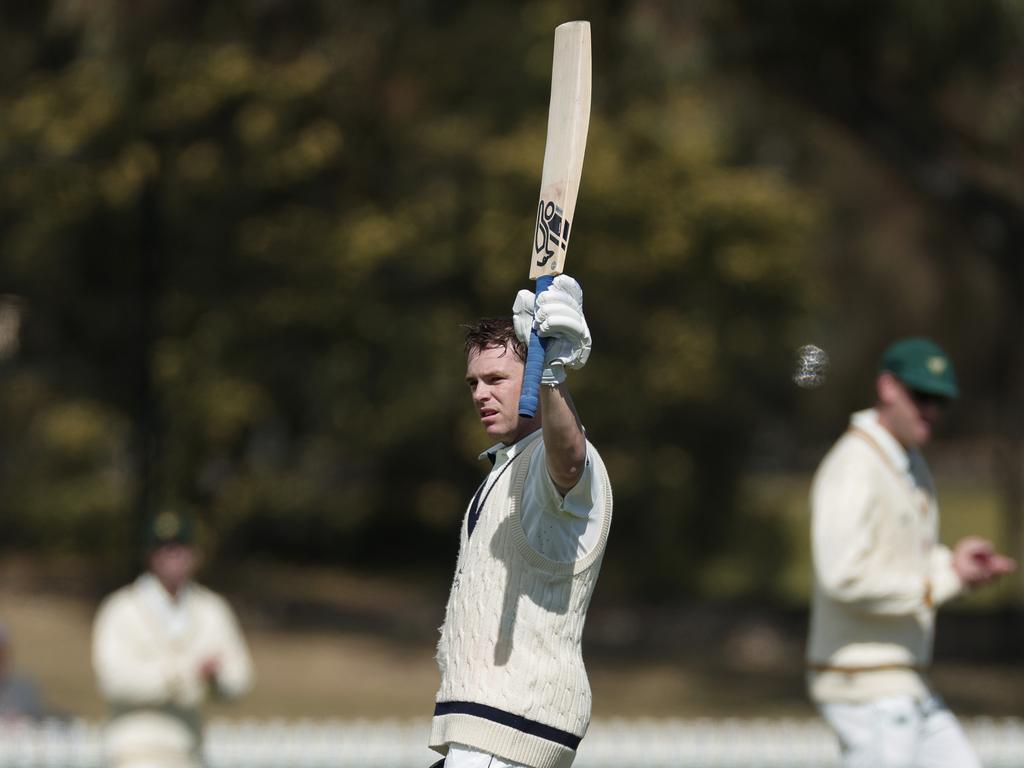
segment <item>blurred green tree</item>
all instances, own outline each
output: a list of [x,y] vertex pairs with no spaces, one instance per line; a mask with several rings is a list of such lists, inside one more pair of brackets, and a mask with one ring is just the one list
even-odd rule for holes
[[[893,337],[921,333],[941,339],[956,358],[965,396],[951,413],[952,431],[989,440],[1005,518],[1005,540],[1018,556],[1024,555],[1024,258],[1024,67],[1020,43],[1024,36],[1024,6],[1017,0],[959,0],[939,6],[915,1],[884,3],[731,0],[716,6],[707,21],[720,71],[749,83],[758,109],[770,101],[797,118],[787,120],[804,158],[797,177],[830,197],[829,246],[823,254],[832,303],[820,316],[829,348],[843,351],[836,373],[846,383],[843,398],[848,409],[866,394],[874,355]],[[865,306],[872,307],[870,322],[850,323],[847,318],[863,315]]]
[[[784,463],[799,439],[786,427],[798,407],[789,379],[794,348],[849,310],[865,321],[830,338],[858,359],[885,327],[886,313],[864,314],[878,302],[849,300],[846,263],[873,243],[850,237],[851,222],[869,214],[856,198],[858,178],[875,184],[839,126],[808,122],[819,110],[774,84],[771,74],[797,69],[811,53],[790,47],[791,38],[813,48],[830,32],[832,57],[854,56],[887,35],[910,50],[877,57],[876,83],[936,42],[910,33],[925,6],[902,4],[845,44],[839,39],[851,20],[742,3],[404,2],[80,2],[54,2],[0,10],[0,53],[8,77],[0,87],[0,279],[27,307],[23,350],[2,376],[4,503],[0,516],[14,546],[87,548],[124,569],[132,560],[132,527],[155,504],[184,504],[201,509],[219,553],[383,567],[451,566],[458,518],[480,471],[474,458],[485,446],[462,390],[461,322],[508,311],[524,274],[545,134],[552,28],[567,17],[590,17],[595,37],[594,107],[570,267],[585,286],[596,354],[572,385],[586,423],[614,475],[617,515],[608,580],[627,590],[653,594],[723,590],[708,581],[730,570],[732,593],[768,593],[785,551],[778,523],[743,497],[738,480],[752,461]],[[968,56],[932,80],[907,82],[922,91],[977,72]],[[831,94],[849,70],[825,67],[806,90]],[[977,78],[992,85],[1008,82],[999,51]],[[857,268],[858,286],[873,274]]]

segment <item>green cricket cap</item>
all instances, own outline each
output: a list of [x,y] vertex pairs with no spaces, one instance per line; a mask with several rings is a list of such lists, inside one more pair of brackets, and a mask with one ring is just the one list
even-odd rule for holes
[[880,370],[890,372],[910,389],[955,400],[959,395],[953,366],[948,356],[937,344],[926,338],[915,337],[899,340],[890,345],[883,353]]
[[195,526],[192,517],[175,510],[162,510],[147,520],[144,532],[144,541],[146,549],[154,549],[171,544],[190,544],[194,542]]

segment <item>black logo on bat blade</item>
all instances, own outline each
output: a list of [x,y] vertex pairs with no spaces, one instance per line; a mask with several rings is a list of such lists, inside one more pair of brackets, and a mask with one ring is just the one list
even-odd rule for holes
[[539,200],[535,236],[535,253],[537,257],[536,266],[545,267],[559,249],[563,254],[567,247],[569,237],[570,223],[563,215],[563,209],[552,201]]

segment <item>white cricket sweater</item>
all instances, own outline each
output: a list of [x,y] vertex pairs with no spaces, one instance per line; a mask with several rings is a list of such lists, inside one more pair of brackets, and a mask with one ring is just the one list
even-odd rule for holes
[[436,656],[441,674],[429,746],[445,755],[450,743],[459,743],[532,768],[567,768],[590,721],[591,693],[581,653],[581,638],[587,609],[600,568],[611,522],[612,496],[606,470],[593,446],[587,447],[603,493],[594,503],[603,525],[596,545],[572,563],[546,559],[529,545],[521,521],[521,503],[531,455],[544,444],[538,439],[521,453],[496,482],[485,500],[471,537],[468,531],[468,517],[463,521],[459,557]]
[[935,608],[959,594],[964,587],[952,567],[951,552],[938,542],[938,509],[933,481],[923,458],[918,451],[907,452],[878,421],[877,413],[872,408],[852,415],[850,430],[836,442],[818,468],[812,486],[812,549],[815,578],[807,653],[809,694],[816,702],[863,701],[883,696],[906,695],[921,697],[929,692],[921,671],[931,662]]
[[175,604],[151,574],[146,574],[107,597],[99,608],[93,627],[93,664],[101,694],[110,706],[110,718],[105,731],[105,749],[109,764],[121,768],[132,766],[192,768],[201,764],[201,706],[207,695],[207,685],[199,673],[204,660],[217,656],[222,664],[216,679],[216,693],[229,699],[245,693],[252,684],[252,662],[234,614],[224,598],[197,584],[189,584]]

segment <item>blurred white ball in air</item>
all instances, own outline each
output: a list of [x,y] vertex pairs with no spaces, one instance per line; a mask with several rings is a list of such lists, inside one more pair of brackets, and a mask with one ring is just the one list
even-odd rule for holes
[[797,364],[793,379],[794,383],[799,387],[809,389],[821,386],[825,380],[829,359],[827,353],[820,347],[813,345],[803,345],[797,351]]

